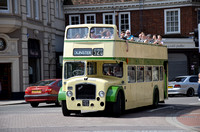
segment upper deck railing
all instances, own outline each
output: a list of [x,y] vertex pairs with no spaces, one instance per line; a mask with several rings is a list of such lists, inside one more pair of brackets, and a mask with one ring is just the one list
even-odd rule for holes
[[165,46],[161,46],[153,44],[147,44],[143,43],[133,42],[122,40],[119,38],[117,28],[115,25],[103,24],[82,24],[80,25],[73,25],[67,26],[65,32],[65,36],[63,56],[66,59],[94,59],[98,57],[99,58],[105,59],[120,58],[136,58],[157,59],[166,59],[168,58],[167,53],[167,47]]

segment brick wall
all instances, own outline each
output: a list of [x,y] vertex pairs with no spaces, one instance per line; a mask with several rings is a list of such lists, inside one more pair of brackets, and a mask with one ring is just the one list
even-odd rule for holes
[[[197,26],[197,11],[195,11],[195,7],[180,7],[180,11],[181,27],[181,34],[177,34],[165,35],[164,18],[164,9],[155,9],[139,11],[139,10],[130,11],[131,19],[131,30],[132,34],[137,36],[141,31],[145,32],[146,34],[150,33],[151,34],[159,34],[165,37],[186,37],[191,36],[189,33],[194,31],[194,27],[195,29]],[[96,12],[96,23],[103,23],[103,13]],[[85,23],[84,22],[84,14],[81,14],[81,24]],[[66,15],[66,25],[70,24],[69,23],[69,17],[70,16]],[[116,16],[116,23],[117,27],[119,25],[118,20],[118,16]]]

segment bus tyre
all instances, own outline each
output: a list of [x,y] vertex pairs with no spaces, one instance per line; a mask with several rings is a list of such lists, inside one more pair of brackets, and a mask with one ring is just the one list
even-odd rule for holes
[[158,89],[155,89],[153,97],[153,108],[157,108],[158,107],[159,99],[159,93]]
[[190,97],[194,96],[194,92],[193,88],[189,88],[187,91],[187,96]]
[[124,100],[121,92],[119,92],[117,96],[117,99],[115,103],[114,101],[113,108],[113,115],[114,117],[118,117],[123,113],[124,109]]
[[33,107],[38,107],[39,103],[37,102],[32,102],[29,104]]
[[62,106],[61,104],[62,108],[62,112],[64,116],[69,116],[70,115],[70,111],[67,109],[66,100],[62,100]]

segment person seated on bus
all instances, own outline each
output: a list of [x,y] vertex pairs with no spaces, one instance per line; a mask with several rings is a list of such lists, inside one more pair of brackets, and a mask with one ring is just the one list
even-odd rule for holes
[[118,77],[122,77],[122,69],[121,71],[119,66],[116,67],[114,67],[114,73],[113,71],[114,76]]
[[144,43],[148,43],[152,44],[153,42],[151,33],[150,35],[149,33],[146,37],[146,41],[145,39]]
[[127,39],[125,35],[125,31],[121,31],[120,38],[122,40],[126,40]]
[[112,73],[114,72],[112,72],[110,67],[109,66],[107,73],[106,71],[106,75],[111,76],[115,75]]
[[130,30],[127,30],[126,32],[126,36],[127,40],[132,41],[134,41],[134,36],[132,35],[131,34]]
[[94,39],[98,38],[97,35],[96,35],[94,30],[92,28],[90,32],[90,37],[92,38],[96,38]]
[[146,38],[145,34],[143,33],[145,32],[141,32],[139,35],[139,37],[137,41],[138,42],[143,42],[141,43],[145,42]]
[[79,33],[78,33],[76,33],[74,37],[76,39],[82,38],[81,37]]
[[154,43],[154,44],[163,45],[162,37],[163,36],[159,35],[158,34],[157,39]]
[[107,29],[105,30],[101,33],[102,35],[102,37],[100,38],[107,39],[111,39],[112,37],[110,30]]

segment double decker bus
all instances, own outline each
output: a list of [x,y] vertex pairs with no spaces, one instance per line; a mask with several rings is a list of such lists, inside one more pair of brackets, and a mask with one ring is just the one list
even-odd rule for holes
[[163,102],[168,97],[167,88],[168,77],[167,73],[168,69],[168,62],[167,47],[153,44],[140,43],[123,40],[120,39],[117,32],[117,28],[115,25],[101,24],[83,24],[79,25],[71,25],[66,27],[64,40],[63,63],[63,85],[59,92],[58,98],[62,103],[62,112],[64,116],[68,116],[72,113],[78,113],[82,110],[101,111],[108,110],[114,116],[119,116],[126,110],[149,105],[155,106],[156,108],[159,102]]

